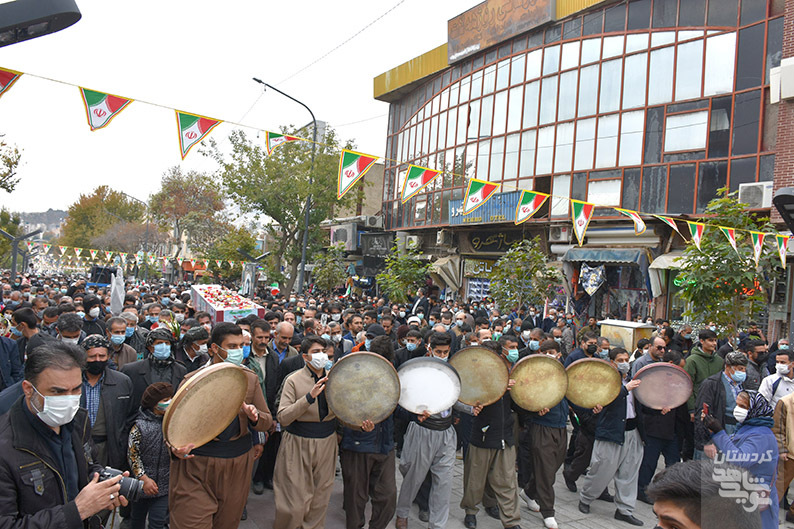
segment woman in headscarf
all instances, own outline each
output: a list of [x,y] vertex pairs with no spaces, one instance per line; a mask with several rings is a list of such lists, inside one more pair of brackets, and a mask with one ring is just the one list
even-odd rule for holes
[[717,458],[747,470],[753,477],[759,480],[758,485],[763,488],[762,499],[757,503],[761,513],[763,529],[777,529],[779,524],[778,514],[779,510],[778,494],[775,486],[779,453],[776,439],[771,429],[774,424],[773,409],[759,392],[742,392],[737,395],[734,415],[739,425],[733,436],[729,437],[717,420],[704,414],[703,419],[704,424],[712,433],[711,440],[722,455]]

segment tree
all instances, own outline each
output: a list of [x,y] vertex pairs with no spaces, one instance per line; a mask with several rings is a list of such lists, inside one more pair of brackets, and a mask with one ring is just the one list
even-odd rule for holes
[[148,229],[148,238],[146,223],[130,222],[117,222],[101,234],[91,239],[91,247],[117,252],[124,252],[133,254],[147,246],[150,253],[155,253],[158,246],[166,244],[168,240],[167,235],[161,231],[156,224],[151,224]]
[[[12,236],[16,236],[20,234],[20,227],[21,219],[15,214],[13,214],[4,208],[0,209],[0,228]],[[0,266],[6,268],[10,266],[11,260],[11,243],[6,237],[0,237],[0,262]],[[20,243],[20,247],[24,247],[24,243]]]
[[[770,241],[774,245],[774,240],[766,241],[757,268],[754,259],[753,244],[749,233],[738,230],[760,231],[767,234],[776,232],[768,217],[754,216],[748,213],[749,206],[738,201],[736,192],[730,194],[726,187],[718,190],[718,196],[710,201],[700,221],[706,224],[699,251],[692,242],[685,248],[683,263],[679,272],[678,281],[683,284],[680,296],[688,303],[684,316],[695,321],[713,321],[721,327],[738,329],[740,321],[754,318],[768,302],[767,295],[774,280],[782,276],[782,270],[776,249],[770,252]],[[718,226],[723,226],[736,228],[737,251],[736,252]]]
[[160,190],[149,198],[149,206],[153,218],[171,231],[176,250],[173,258],[179,258],[183,248],[183,236],[187,233],[188,245],[192,247],[192,233],[201,231],[207,222],[225,207],[218,183],[208,174],[196,171],[190,171],[183,173],[180,167],[176,166],[167,170],[163,176]]
[[[210,261],[208,270],[215,279],[239,279],[242,275],[242,267],[238,263],[242,256],[237,250],[241,249],[250,254],[255,253],[256,239],[250,228],[229,225],[203,257]],[[234,261],[235,265],[231,266],[228,261]],[[221,267],[217,265],[216,261],[221,261]]]
[[509,250],[496,262],[489,276],[490,284],[490,295],[499,309],[503,311],[508,311],[514,308],[529,305],[542,305],[545,299],[555,295],[554,286],[560,283],[561,279],[557,271],[548,266],[546,254],[541,250],[540,238],[536,236],[533,240],[524,239],[513,244]]
[[122,193],[111,189],[107,186],[99,186],[89,195],[80,195],[79,199],[69,207],[67,216],[58,244],[83,248],[91,247],[93,239],[105,233],[112,226],[119,222],[135,222],[140,223],[143,218],[143,209],[140,204],[127,197]]
[[388,297],[391,302],[404,303],[408,301],[408,296],[419,287],[424,285],[427,276],[431,268],[430,264],[419,259],[419,249],[414,247],[407,248],[401,254],[396,243],[385,260],[385,269],[375,277],[379,287]]
[[318,252],[314,255],[312,260],[314,264],[313,275],[315,285],[321,290],[325,292],[329,292],[344,283],[347,277],[346,267],[344,261],[344,251],[342,243],[330,246],[325,252]]
[[[269,222],[264,229],[278,244],[272,252],[269,265],[270,277],[278,282],[282,292],[292,291],[300,262],[304,228],[304,209],[308,195],[312,195],[309,228],[309,255],[327,243],[327,233],[320,228],[320,222],[333,217],[334,208],[348,206],[355,201],[356,191],[350,192],[341,200],[337,201],[337,175],[339,159],[338,141],[333,130],[328,127],[322,145],[317,143],[312,185],[309,184],[311,161],[311,145],[305,142],[289,142],[280,146],[269,156],[264,148],[250,141],[243,131],[234,130],[229,137],[232,148],[231,156],[225,156],[211,139],[212,155],[221,166],[221,177],[226,190],[243,212],[257,215],[261,220]],[[281,274],[281,268],[286,264],[287,274]],[[345,148],[353,148],[349,142]],[[361,192],[361,181],[357,193]]]
[[0,138],[0,188],[10,193],[13,192],[16,186],[19,182],[19,177],[16,176],[16,172],[21,156],[19,150],[15,147],[8,144]]

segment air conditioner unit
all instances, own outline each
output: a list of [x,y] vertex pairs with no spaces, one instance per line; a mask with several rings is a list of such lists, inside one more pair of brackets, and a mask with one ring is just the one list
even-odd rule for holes
[[572,229],[570,226],[551,226],[549,229],[549,242],[556,243],[565,243],[570,242]]
[[453,233],[448,230],[439,230],[436,235],[436,246],[444,246],[449,247],[453,245]]
[[739,184],[739,202],[748,204],[749,208],[770,208],[772,204],[773,186],[773,182],[758,182],[752,183]]
[[409,248],[420,248],[421,246],[422,240],[420,236],[414,235],[410,235],[406,237],[406,246]]
[[384,225],[383,216],[366,216],[365,223],[366,227],[371,228],[383,228]]
[[343,248],[348,251],[354,251],[357,247],[357,229],[356,224],[352,223],[336,226],[331,228],[331,243],[335,245],[338,244],[343,244]]

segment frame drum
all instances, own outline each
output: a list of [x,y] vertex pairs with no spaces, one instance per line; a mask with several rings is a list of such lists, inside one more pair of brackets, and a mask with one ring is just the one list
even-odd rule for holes
[[346,355],[333,365],[328,375],[325,391],[328,406],[343,423],[354,428],[360,428],[364,420],[369,420],[376,424],[387,418],[396,408],[400,395],[400,382],[396,371],[392,364],[380,355],[368,352],[354,352]]
[[555,359],[544,354],[536,354],[525,357],[517,362],[510,373],[510,378],[516,381],[511,390],[511,397],[520,407],[529,411],[537,412],[545,408],[551,409],[562,401],[568,388],[568,376],[562,363]]
[[431,414],[437,414],[450,408],[458,401],[461,390],[461,380],[455,369],[446,362],[437,358],[425,357],[420,357],[405,362],[398,371],[401,388],[399,403],[407,411],[417,414],[421,414],[427,411]]
[[460,378],[461,388],[459,399],[462,403],[473,406],[479,405],[486,406],[497,401],[503,396],[507,389],[509,373],[507,363],[498,355],[489,349],[482,347],[469,347],[455,353],[449,361],[450,365],[455,368]]
[[566,396],[570,402],[583,408],[592,409],[597,405],[606,406],[616,399],[622,386],[622,379],[619,371],[606,361],[594,358],[584,358],[571,363],[566,370],[568,375],[568,388]]
[[636,399],[645,406],[652,409],[660,410],[666,407],[672,409],[685,404],[693,392],[693,383],[688,373],[683,369],[673,364],[660,362],[647,365],[638,371],[632,379],[641,380],[641,384],[633,392]]

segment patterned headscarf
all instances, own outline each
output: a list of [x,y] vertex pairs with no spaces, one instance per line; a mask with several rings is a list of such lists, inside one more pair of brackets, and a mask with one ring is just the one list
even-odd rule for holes
[[174,340],[174,336],[170,330],[163,328],[157,328],[149,333],[146,338],[145,344],[147,348],[152,345],[157,340],[166,340],[173,345]]
[[773,417],[774,410],[762,394],[755,392],[748,392],[750,402],[747,419],[750,419],[760,417]]
[[110,349],[110,344],[108,340],[105,336],[97,334],[93,334],[85,338],[81,344],[82,347],[87,351],[94,348],[103,348]]

